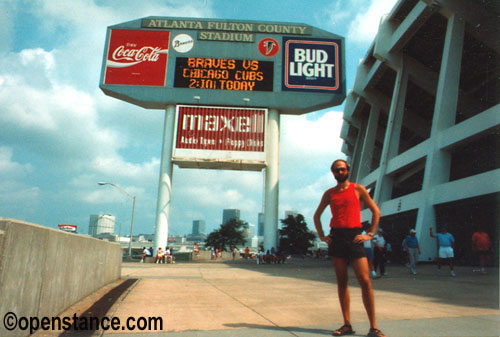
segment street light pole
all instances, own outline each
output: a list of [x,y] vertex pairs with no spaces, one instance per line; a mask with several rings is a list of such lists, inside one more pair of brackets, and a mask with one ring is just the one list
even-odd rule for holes
[[133,200],[132,217],[131,221],[130,238],[128,250],[128,254],[130,258],[132,257],[131,250],[132,250],[132,246],[133,228],[134,224],[135,208],[136,198],[137,197],[133,196]]
[[113,183],[105,182],[98,182],[98,185],[102,186],[105,185],[110,185],[114,187],[124,194],[128,197],[132,199],[133,203],[132,212],[131,224],[130,231],[130,237],[128,249],[128,256],[131,257],[132,246],[133,228],[134,224],[135,210],[136,197],[132,196],[123,189],[117,185]]

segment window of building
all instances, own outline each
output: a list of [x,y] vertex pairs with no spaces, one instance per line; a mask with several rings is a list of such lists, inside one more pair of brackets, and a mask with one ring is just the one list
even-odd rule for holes
[[471,176],[496,169],[500,168],[500,158],[498,149],[500,148],[500,128],[495,128],[495,129],[483,135],[479,138],[474,138],[463,144],[452,149],[451,154],[450,181],[462,179]]
[[499,103],[500,101],[500,81],[498,81],[500,73],[499,55],[481,41],[480,36],[472,34],[473,30],[470,25],[466,25],[463,48],[461,67],[458,102],[456,120],[457,124]]
[[425,166],[425,159],[421,159],[403,168],[396,173],[392,175],[393,184],[392,188],[391,199],[393,199],[409,194],[416,192],[421,190],[422,188]]
[[405,103],[404,113],[402,125],[399,142],[398,153],[399,154],[415,146],[429,138],[431,130],[435,100],[435,96],[433,96],[415,84],[411,81],[408,81]]

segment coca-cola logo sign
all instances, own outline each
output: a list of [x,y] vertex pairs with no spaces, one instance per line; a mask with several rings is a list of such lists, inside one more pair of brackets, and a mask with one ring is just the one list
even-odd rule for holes
[[111,30],[106,63],[106,67],[104,83],[109,84],[137,85],[154,86],[164,86],[165,84],[169,42],[169,32],[163,31],[129,30],[117,30]]

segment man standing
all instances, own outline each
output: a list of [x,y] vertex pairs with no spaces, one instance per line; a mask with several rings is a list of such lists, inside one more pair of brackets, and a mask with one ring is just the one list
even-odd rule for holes
[[418,255],[422,254],[421,253],[417,237],[416,236],[416,231],[415,229],[411,229],[408,236],[407,236],[403,242],[404,248],[408,252],[409,256],[410,269],[412,274],[416,276],[416,264],[418,260]]
[[442,263],[448,263],[450,270],[450,275],[453,277],[457,276],[454,271],[453,261],[454,255],[454,246],[455,240],[452,234],[448,232],[446,226],[443,225],[441,228],[441,233],[437,233],[435,236],[433,233],[432,227],[429,228],[430,232],[430,236],[433,238],[438,238],[439,251],[438,252],[438,272],[440,272]]
[[[352,265],[362,291],[362,298],[370,323],[370,330],[367,336],[372,337],[384,337],[383,333],[378,329],[376,323],[374,297],[370,279],[368,262],[363,247],[363,242],[371,240],[378,226],[380,215],[380,210],[364,187],[348,180],[349,166],[345,160],[336,160],[332,163],[331,170],[338,184],[324,193],[314,215],[314,223],[320,239],[329,244],[329,254],[332,258],[338,285],[338,294],[344,322],[343,326],[333,332],[334,336],[350,335],[354,333],[351,325],[350,314],[350,299],[348,287],[348,261]],[[366,235],[362,235],[361,214],[360,200],[370,209],[372,214],[371,227]],[[330,234],[325,237],[321,221],[321,216],[327,206],[331,207],[332,217],[330,223]]]

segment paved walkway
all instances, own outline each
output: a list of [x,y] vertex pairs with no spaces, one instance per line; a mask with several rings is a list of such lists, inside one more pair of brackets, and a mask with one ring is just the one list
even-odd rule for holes
[[[329,261],[291,259],[291,263],[283,265],[258,265],[244,259],[234,262],[197,262],[162,265],[134,263],[124,263],[122,267],[123,280],[102,289],[67,311],[70,315],[90,309],[94,315],[106,304],[100,313],[109,317],[119,317],[122,323],[129,317],[163,317],[163,328],[156,331],[96,331],[92,335],[113,337],[122,336],[132,337],[167,336],[177,337],[192,336],[328,336],[333,329],[343,324],[339,306],[334,274]],[[470,267],[457,267],[457,277],[450,277],[447,267],[438,274],[434,265],[419,266],[417,276],[410,275],[406,267],[388,265],[388,276],[372,280],[375,292],[378,326],[388,336],[500,336],[500,326],[498,269],[490,270],[488,274],[474,273]],[[356,336],[366,336],[369,326],[362,303],[360,290],[351,272],[351,315]],[[122,290],[109,291],[121,284]],[[46,332],[35,336],[49,336]]]

